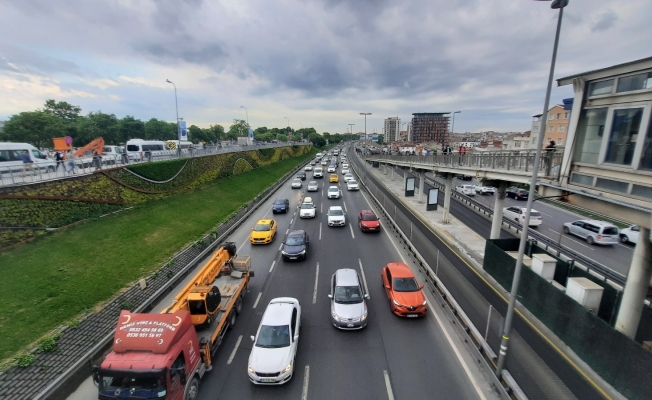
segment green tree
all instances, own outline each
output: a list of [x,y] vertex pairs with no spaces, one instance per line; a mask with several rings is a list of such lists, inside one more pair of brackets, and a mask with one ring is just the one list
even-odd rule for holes
[[118,144],[121,138],[119,121],[114,114],[106,114],[99,111],[90,113],[85,117],[81,117],[77,118],[77,127],[78,133],[76,139],[75,145],[81,146],[86,144],[98,137],[102,137],[107,144]]
[[194,143],[196,143],[200,141],[203,141],[203,133],[202,129],[197,126],[193,124],[188,129],[188,139]]
[[135,138],[145,138],[145,127],[144,123],[140,119],[136,119],[132,116],[127,116],[119,121],[120,140],[124,143],[130,139]]
[[144,123],[145,131],[145,138],[149,140],[164,140],[169,129],[168,127],[168,123],[164,121],[161,121],[155,118],[151,118],[150,120]]
[[283,134],[280,134],[276,136],[276,140],[278,140],[280,142],[287,142],[289,140],[287,135]]
[[52,145],[52,138],[64,136],[66,129],[64,122],[58,117],[50,113],[43,111],[30,111],[11,116],[4,126],[3,131],[3,135],[7,140],[17,142],[25,142],[33,144],[36,148],[48,147]]
[[248,135],[248,131],[247,124],[245,120],[234,119],[232,124],[229,128],[229,130],[225,137],[228,139],[237,140],[238,137],[245,137]]
[[320,148],[325,146],[326,145],[326,141],[323,136],[316,133],[313,133],[309,135],[308,139],[312,142],[314,146]]
[[47,99],[44,106],[44,111],[60,118],[65,122],[70,123],[74,123],[79,116],[81,112],[81,107],[73,105],[64,101],[57,102],[53,99]]
[[259,134],[257,135],[261,135],[267,133],[268,130],[267,127],[259,127],[254,130],[254,135]]
[[211,125],[209,129],[210,130],[209,141],[210,142],[214,143],[224,139],[226,135],[224,127],[218,124],[214,125]]
[[378,135],[378,138],[377,143],[379,144],[383,144],[384,140],[384,135]]

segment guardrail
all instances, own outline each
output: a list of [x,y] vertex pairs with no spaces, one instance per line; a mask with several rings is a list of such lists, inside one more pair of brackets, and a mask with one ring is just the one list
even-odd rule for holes
[[74,176],[87,175],[97,170],[120,166],[177,159],[198,157],[228,153],[279,147],[309,145],[311,143],[283,143],[281,144],[253,145],[249,146],[209,147],[202,149],[182,149],[180,152],[176,150],[94,156],[75,158],[58,163],[52,160],[32,164],[32,170],[24,170],[22,163],[14,166],[0,166],[0,187],[7,186],[25,185],[45,181],[67,178]]
[[[418,164],[423,164],[435,166],[485,170],[510,171],[519,171],[530,175],[533,171],[555,180],[559,180],[560,168],[564,150],[549,150],[543,152],[538,165],[534,165],[536,151],[510,151],[459,153],[442,154],[425,156],[395,155],[373,155],[367,156],[367,160],[380,161],[389,161]],[[461,169],[460,173],[465,172]]]
[[[558,257],[562,256],[570,260],[574,260],[576,265],[582,266],[599,274],[603,277],[605,281],[610,280],[624,288],[626,280],[626,276],[614,271],[603,265],[598,263],[571,249],[564,247],[540,233],[533,230],[529,230],[529,237],[535,240],[539,244],[544,246],[546,250],[551,250],[555,252]],[[459,201],[467,204],[481,212],[491,219],[494,213],[493,209],[465,195],[452,191],[451,195]],[[515,221],[503,218],[503,224],[514,230],[518,234],[523,228],[521,224]],[[434,187],[444,190],[445,185],[430,178],[426,177],[425,181]]]
[[[198,263],[226,239],[228,235],[244,221],[277,190],[306,165],[302,164],[285,174],[281,179],[257,196],[225,222],[216,227],[214,231],[207,234],[201,239],[174,255],[171,259],[182,259],[185,253],[196,253],[198,246],[202,248],[201,252],[195,256],[178,270],[176,274],[161,286],[143,302],[133,308],[133,312],[147,312],[190,273],[191,273]],[[112,321],[106,329],[106,334],[100,339],[78,359],[66,368],[64,372],[51,379],[46,387],[30,393],[25,392],[15,399],[30,397],[33,400],[40,400],[56,398],[64,399],[68,394],[71,385],[79,381],[82,374],[84,379],[89,372],[93,362],[107,350],[111,343],[115,328],[115,321]],[[13,373],[12,380],[17,384],[20,378]],[[30,375],[30,380],[34,379],[34,371],[24,371]],[[121,301],[119,296],[110,303],[115,303]],[[121,296],[126,295],[130,292],[125,292]],[[137,283],[136,290],[140,290]]]
[[[360,179],[363,175],[358,172],[356,166],[352,164],[353,170],[358,177],[358,182],[362,182],[362,187],[372,200],[375,206],[389,223],[384,225],[385,229],[389,228],[400,241],[400,245],[405,249],[426,280],[433,295],[440,297],[456,319],[471,342],[476,353],[476,358],[482,361],[485,367],[493,371],[490,363],[494,363],[498,358],[483,336],[453,297],[436,273],[412,243],[410,239],[401,229],[399,225],[385,208],[383,204],[374,194],[368,185],[367,179]],[[515,380],[508,374],[503,374],[502,384],[492,373],[492,385],[505,396],[521,400],[527,400],[527,398]]]

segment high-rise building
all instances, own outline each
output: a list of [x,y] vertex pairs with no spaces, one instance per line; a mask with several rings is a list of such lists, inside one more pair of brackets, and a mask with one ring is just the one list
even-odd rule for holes
[[449,124],[450,118],[449,113],[413,113],[410,132],[410,138],[413,143],[435,143],[444,147],[450,144]]
[[400,140],[400,131],[401,123],[399,117],[391,117],[384,120],[384,129],[383,127],[384,142],[391,143],[395,142]]

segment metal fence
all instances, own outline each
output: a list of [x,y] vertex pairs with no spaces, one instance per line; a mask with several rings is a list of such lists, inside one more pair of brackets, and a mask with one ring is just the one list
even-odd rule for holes
[[76,158],[58,163],[54,161],[43,163],[34,163],[31,170],[25,170],[21,164],[9,167],[0,165],[0,187],[23,185],[52,180],[69,178],[71,177],[91,174],[97,170],[127,165],[185,158],[199,157],[220,154],[280,147],[303,145],[311,145],[308,143],[281,143],[263,145],[216,147],[207,147],[203,149],[189,149],[162,151],[158,151],[112,155],[92,156]]
[[425,156],[397,155],[369,155],[366,160],[381,161],[391,161],[406,164],[419,164],[432,166],[461,168],[460,173],[465,173],[464,169],[503,171],[519,171],[529,175],[534,171],[539,175],[559,180],[560,168],[563,156],[563,150],[551,150],[543,152],[538,165],[534,165],[536,151],[506,151],[492,152],[454,153]]

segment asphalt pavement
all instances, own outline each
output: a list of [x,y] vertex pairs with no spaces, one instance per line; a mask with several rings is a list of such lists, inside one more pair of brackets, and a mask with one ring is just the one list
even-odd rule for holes
[[[318,192],[304,193],[311,173],[301,189],[291,189],[289,181],[263,206],[227,240],[236,242],[239,255],[250,255],[255,276],[252,280],[236,325],[228,332],[214,360],[214,368],[200,382],[199,399],[329,399],[344,398],[367,399],[414,399],[425,398],[484,399],[499,398],[490,383],[491,372],[484,369],[475,360],[453,324],[430,293],[426,293],[431,310],[423,319],[401,319],[390,312],[388,300],[381,286],[380,269],[389,262],[401,261],[404,256],[387,233],[362,233],[357,227],[357,215],[360,210],[371,208],[363,192],[348,192],[342,178],[339,183],[343,196],[339,200],[325,198],[325,192],[329,185],[327,178],[319,180],[322,190]],[[247,363],[252,344],[249,336],[254,335],[267,305],[272,298],[285,296],[298,298],[302,308],[302,320],[296,366],[292,380],[283,386],[263,387],[251,384],[247,375]],[[329,284],[332,275],[338,268],[355,268],[368,286],[369,326],[359,331],[339,331],[330,324]],[[288,231],[304,229],[311,238],[307,261],[285,262],[280,258],[280,246]],[[248,239],[251,227],[260,218],[275,218],[280,228],[272,244],[252,246]],[[345,227],[328,228],[326,213],[330,205],[341,205],[346,211],[347,223]],[[313,197],[318,213],[314,219],[298,219],[297,208],[303,195]],[[69,400],[94,398],[97,390],[88,379]],[[291,206],[288,214],[271,214],[271,204],[278,197],[289,197]],[[168,303],[167,298],[159,308]]]

